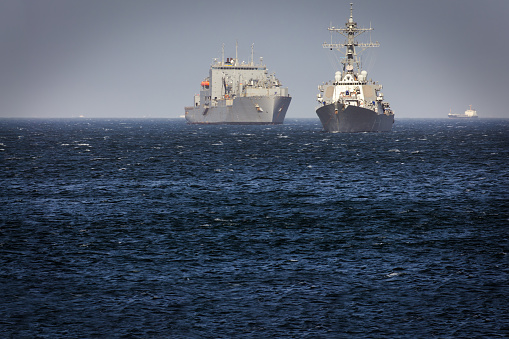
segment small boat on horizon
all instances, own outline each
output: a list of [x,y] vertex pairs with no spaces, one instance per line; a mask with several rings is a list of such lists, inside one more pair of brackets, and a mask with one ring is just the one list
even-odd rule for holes
[[479,118],[475,109],[472,109],[472,105],[469,105],[469,109],[464,112],[466,113],[462,114],[454,114],[450,112],[448,115],[449,118],[456,119],[460,118],[461,119],[465,119]]

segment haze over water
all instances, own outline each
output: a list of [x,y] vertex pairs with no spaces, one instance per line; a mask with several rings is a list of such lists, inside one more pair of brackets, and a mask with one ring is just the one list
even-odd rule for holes
[[[360,43],[378,41],[381,47],[371,48],[360,54],[363,68],[371,79],[382,84],[385,97],[399,118],[444,118],[449,112],[462,113],[472,104],[481,117],[509,118],[505,101],[509,68],[507,64],[509,45],[505,31],[509,8],[508,0],[447,0],[407,1],[395,0],[373,1],[359,0],[273,1],[269,0],[245,1],[217,0],[213,1],[167,0],[94,0],[80,1],[58,0],[1,0],[0,8],[0,117],[59,118],[177,118],[184,113],[184,107],[193,104],[193,95],[199,93],[201,81],[207,76],[214,58],[221,59],[221,48],[225,44],[225,57],[235,57],[235,46],[237,41],[239,61],[249,61],[254,43],[254,61],[262,57],[270,72],[274,72],[293,97],[287,118],[315,118],[317,86],[333,79],[343,55],[323,48],[322,43],[331,41],[328,26],[343,27],[350,15],[350,3],[353,2],[353,17],[360,28],[375,28],[357,37]],[[334,42],[343,43],[339,36],[334,36]]]

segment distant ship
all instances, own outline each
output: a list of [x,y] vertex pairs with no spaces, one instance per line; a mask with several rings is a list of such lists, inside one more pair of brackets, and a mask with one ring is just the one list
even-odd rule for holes
[[344,47],[345,56],[341,62],[343,70],[335,72],[335,78],[333,82],[318,86],[319,92],[317,99],[320,105],[316,112],[326,132],[372,132],[391,131],[394,120],[394,114],[388,102],[384,101],[384,96],[381,92],[382,86],[367,79],[367,74],[365,70],[360,71],[360,63],[355,50],[355,46],[364,49],[372,47],[378,47],[380,43],[359,43],[354,39],[364,32],[374,30],[370,28],[358,28],[353,19],[353,4],[350,4],[350,17],[344,28],[329,27],[328,31],[338,33],[347,38],[345,43],[324,43],[323,48],[336,49],[341,52]]
[[224,59],[224,44],[223,46],[222,60],[214,62],[210,68],[209,75],[201,83],[200,95],[194,95],[194,106],[185,107],[185,117],[188,123],[193,124],[259,124],[263,125],[278,124],[283,124],[291,99],[287,87],[282,87],[281,83],[276,77],[274,73],[269,75],[266,67],[263,63],[263,58],[260,58],[260,63],[255,65],[253,58],[253,46],[252,48],[251,63],[238,62],[236,47],[236,57]]
[[449,118],[456,119],[460,118],[463,119],[468,118],[466,119],[478,118],[478,116],[476,110],[472,109],[472,105],[470,105],[468,110],[466,110],[464,114],[454,114],[450,112],[448,115]]

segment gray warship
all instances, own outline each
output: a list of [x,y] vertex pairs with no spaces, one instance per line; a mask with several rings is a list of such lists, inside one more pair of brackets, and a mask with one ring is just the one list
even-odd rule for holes
[[353,4],[350,4],[350,17],[344,28],[328,27],[331,34],[338,33],[347,38],[345,43],[331,43],[323,43],[323,48],[334,49],[344,53],[345,57],[341,59],[342,70],[336,72],[334,81],[318,86],[319,91],[317,98],[319,105],[316,112],[326,132],[375,132],[390,131],[394,122],[394,114],[388,102],[384,101],[381,85],[367,79],[367,71],[361,70],[360,63],[355,47],[364,49],[379,46],[379,42],[359,43],[355,40],[357,36],[365,32],[373,30],[373,28],[358,28],[353,19]]
[[272,72],[269,76],[267,68],[263,63],[263,58],[260,58],[260,64],[255,64],[253,60],[253,45],[251,49],[251,61],[247,63],[238,61],[237,54],[237,45],[235,58],[228,58],[224,61],[224,45],[223,45],[221,61],[214,60],[210,68],[209,75],[201,83],[200,94],[194,95],[194,106],[185,107],[185,118],[189,124],[254,124],[267,125],[283,123],[291,100],[287,87],[282,87],[281,83]]

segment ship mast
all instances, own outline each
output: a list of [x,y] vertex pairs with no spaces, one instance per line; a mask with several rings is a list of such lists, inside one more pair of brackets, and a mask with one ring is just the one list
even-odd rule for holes
[[[371,28],[358,28],[356,23],[353,19],[353,3],[350,3],[350,16],[348,21],[345,25],[345,28],[341,28],[329,27],[328,29],[331,33],[331,43],[323,43],[323,48],[335,49],[341,52],[343,47],[345,50],[345,58],[341,62],[343,65],[343,71],[344,73],[353,75],[354,71],[354,63],[358,70],[360,67],[355,47],[359,47],[363,50],[370,47],[378,47],[381,45],[377,42],[359,43],[355,40],[356,37],[365,32],[374,30]],[[332,43],[332,31],[340,34],[347,38],[346,43]]]
[[251,47],[251,66],[254,66],[254,42]]

